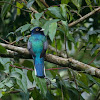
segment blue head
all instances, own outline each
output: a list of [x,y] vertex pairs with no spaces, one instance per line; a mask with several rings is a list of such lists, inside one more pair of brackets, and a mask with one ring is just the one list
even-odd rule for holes
[[37,34],[41,34],[44,35],[44,34],[43,30],[45,30],[40,27],[36,27],[31,31],[31,35]]

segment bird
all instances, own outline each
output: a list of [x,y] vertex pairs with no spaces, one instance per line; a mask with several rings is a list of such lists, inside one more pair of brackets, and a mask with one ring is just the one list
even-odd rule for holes
[[47,75],[45,73],[44,60],[47,48],[48,48],[48,42],[46,37],[44,33],[44,29],[40,27],[35,27],[31,32],[31,36],[29,38],[27,45],[27,47],[29,51],[32,56],[34,61],[34,65],[35,75],[40,78],[43,78]]

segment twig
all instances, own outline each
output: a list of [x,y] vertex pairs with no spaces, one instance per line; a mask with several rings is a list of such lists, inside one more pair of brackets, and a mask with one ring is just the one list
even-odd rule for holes
[[[33,71],[35,69],[25,68],[17,66],[11,65],[9,66],[16,68],[29,70]],[[54,68],[44,69],[47,70],[56,70],[63,69],[67,69],[67,67],[63,67],[59,68]]]
[[[19,90],[15,91],[11,91],[7,93],[12,93],[12,94],[21,92],[23,91],[17,91]],[[33,91],[34,90],[34,86],[33,88],[29,88],[28,91]]]
[[8,44],[9,44],[9,42],[0,37],[1,40]]
[[81,10],[88,7],[96,7],[94,8],[98,7],[96,8],[100,7],[100,6],[85,6],[81,7]]
[[89,65],[93,62],[100,53],[99,51],[98,54],[87,64]]
[[29,70],[33,71],[33,69],[25,68],[12,65],[9,66],[16,68]]
[[[12,45],[16,43],[18,41],[13,41],[13,42],[9,44]],[[19,41],[23,40],[24,38],[23,36]],[[28,38],[31,36],[29,35],[25,36]]]
[[77,11],[72,10],[70,11],[76,13],[79,17],[83,17],[78,13],[77,12]]

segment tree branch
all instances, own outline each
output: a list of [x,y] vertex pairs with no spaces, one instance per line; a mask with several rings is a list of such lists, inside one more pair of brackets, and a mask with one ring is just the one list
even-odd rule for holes
[[89,13],[77,20],[67,25],[70,27],[71,27],[79,23],[89,17],[94,14],[100,10],[100,7],[97,8],[93,10],[93,11]]
[[[58,57],[59,56],[66,58],[67,58],[67,55],[66,54],[61,52],[62,51],[57,50]],[[50,45],[49,44],[48,48],[53,51],[56,52],[56,49]],[[16,43],[18,41],[14,41],[10,43],[7,43],[11,45],[12,45]],[[23,36],[19,41],[23,40],[24,38]],[[28,38],[31,36],[29,35],[25,36]],[[6,43],[8,42],[3,41]]]
[[53,47],[50,45],[47,47],[52,51],[57,52],[57,55],[63,57],[63,58],[67,58],[67,55],[66,54],[62,52],[57,49],[57,50]]
[[[67,59],[57,56],[51,54],[47,54],[46,57],[46,59],[45,60],[52,63],[62,66],[67,67],[69,67],[75,70],[79,70],[84,71],[89,74],[97,77],[100,78],[100,69],[93,67],[89,65],[83,63],[72,58],[67,58]],[[2,43],[0,43],[0,45],[1,45],[7,49],[9,49],[17,52],[20,53],[20,57],[23,58],[28,58],[28,59],[32,58],[27,49],[25,48],[14,46]],[[0,55],[2,56],[1,53]]]

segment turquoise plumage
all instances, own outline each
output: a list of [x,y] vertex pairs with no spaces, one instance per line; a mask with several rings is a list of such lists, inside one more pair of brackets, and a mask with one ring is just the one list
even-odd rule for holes
[[33,29],[31,33],[31,36],[28,41],[28,46],[27,44],[28,49],[32,56],[34,60],[34,62],[35,68],[34,66],[35,70],[35,75],[41,78],[45,77],[45,73],[44,62],[44,58],[48,45],[46,38],[43,31],[42,32],[42,28],[38,27],[37,27]]

